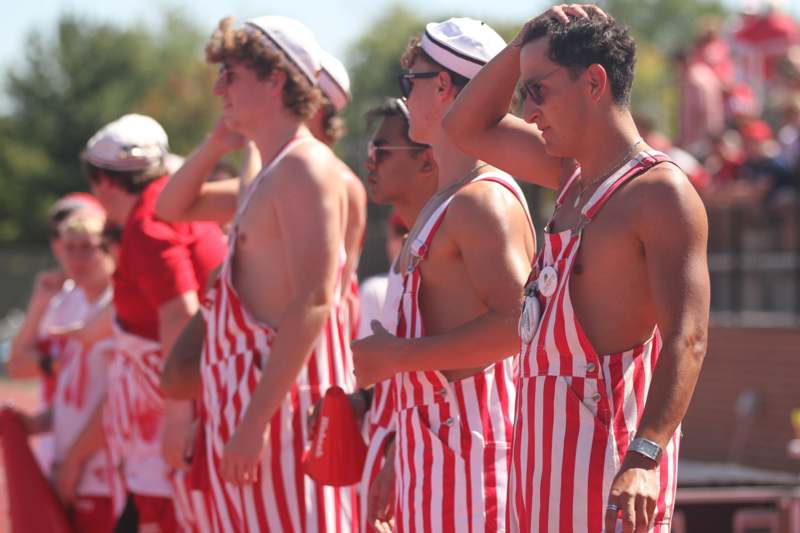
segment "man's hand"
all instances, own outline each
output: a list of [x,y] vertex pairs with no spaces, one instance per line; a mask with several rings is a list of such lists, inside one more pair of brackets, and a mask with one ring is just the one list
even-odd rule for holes
[[177,470],[189,468],[194,446],[194,442],[197,429],[197,423],[193,423],[192,420],[175,420],[168,417],[162,438],[162,453],[166,463]]
[[77,488],[83,469],[81,464],[67,457],[63,463],[55,463],[53,466],[52,482],[62,502],[65,506],[70,504],[75,500]]
[[224,480],[235,485],[242,485],[248,483],[256,483],[259,463],[263,453],[265,431],[257,432],[252,424],[240,423],[233,435],[225,447],[221,462],[221,473]]
[[372,320],[371,324],[373,335],[352,343],[352,349],[356,380],[359,387],[367,387],[388,378],[402,370],[396,364],[402,357],[401,352],[408,342],[392,335],[376,320]]
[[32,303],[36,303],[42,305],[46,305],[61,289],[67,278],[63,271],[57,270],[50,270],[39,273],[36,277],[34,284],[34,289],[31,298]]
[[597,6],[592,4],[563,4],[554,6],[525,23],[520,31],[512,41],[512,46],[521,47],[524,36],[532,25],[544,19],[552,19],[564,23],[568,23],[571,18],[589,18],[593,14],[607,18],[607,14]]
[[368,496],[367,523],[372,525],[379,533],[389,533],[393,530],[394,522],[393,516],[395,492],[394,449],[394,442],[389,447],[384,464],[370,487]]
[[247,140],[244,136],[229,129],[224,119],[220,118],[209,136],[208,141],[222,152],[226,153],[243,149],[247,145]]
[[658,465],[646,458],[633,454],[628,454],[625,459],[611,486],[609,498],[605,516],[605,532],[614,532],[618,519],[623,523],[623,533],[646,533],[649,525],[653,519],[659,494],[659,486]]

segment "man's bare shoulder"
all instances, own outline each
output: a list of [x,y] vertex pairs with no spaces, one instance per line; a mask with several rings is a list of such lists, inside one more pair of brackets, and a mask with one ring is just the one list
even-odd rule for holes
[[702,223],[706,216],[702,200],[684,172],[674,164],[662,163],[648,170],[631,182],[627,188],[635,214],[636,224],[639,229],[656,228],[667,229],[678,224],[688,224],[692,226]]
[[278,192],[286,192],[303,190],[328,189],[331,181],[332,169],[338,169],[340,162],[327,146],[315,140],[311,140],[295,148],[275,167],[271,180]]
[[462,235],[481,234],[487,231],[496,234],[501,233],[509,227],[509,218],[514,217],[525,217],[526,215],[518,199],[507,187],[492,181],[481,180],[470,184],[458,191],[448,209],[444,225],[448,232]]

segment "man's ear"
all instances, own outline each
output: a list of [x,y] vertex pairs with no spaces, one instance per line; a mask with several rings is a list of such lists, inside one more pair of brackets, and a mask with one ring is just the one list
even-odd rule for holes
[[438,167],[433,155],[433,150],[429,147],[421,151],[418,157],[419,163],[419,168],[421,173],[428,174],[433,174],[438,171]]
[[267,82],[272,90],[279,92],[281,92],[286,82],[287,76],[286,72],[281,70],[274,70],[265,81]]
[[609,89],[609,82],[607,73],[604,67],[599,64],[591,64],[586,70],[584,74],[588,83],[588,87],[589,93],[593,101],[598,102]]

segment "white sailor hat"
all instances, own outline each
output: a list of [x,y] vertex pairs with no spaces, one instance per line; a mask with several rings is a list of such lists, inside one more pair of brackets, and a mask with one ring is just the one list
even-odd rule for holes
[[288,57],[290,61],[296,65],[313,86],[318,86],[318,73],[321,67],[320,62],[321,50],[312,32],[303,23],[288,17],[271,15],[258,17],[246,21],[245,29],[249,28],[262,33]]
[[431,58],[444,67],[469,79],[475,76],[486,63],[506,47],[506,43],[502,37],[486,23],[470,18],[452,18],[442,22],[436,22],[427,24],[421,40],[421,47]]
[[168,153],[168,137],[162,126],[155,120],[148,116],[137,114],[127,114],[103,127],[88,140],[83,156],[86,161],[100,168],[117,171],[140,171],[157,168],[163,165],[164,158]]
[[345,108],[351,97],[350,88],[350,80],[345,67],[336,57],[322,49],[321,54],[321,70],[319,76],[319,85],[321,90],[334,106],[337,112],[341,112]]

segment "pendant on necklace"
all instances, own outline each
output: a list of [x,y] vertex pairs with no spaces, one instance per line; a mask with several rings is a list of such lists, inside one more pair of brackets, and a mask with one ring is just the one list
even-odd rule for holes
[[582,191],[577,194],[577,195],[574,202],[573,203],[573,207],[577,208],[579,204],[581,199]]

